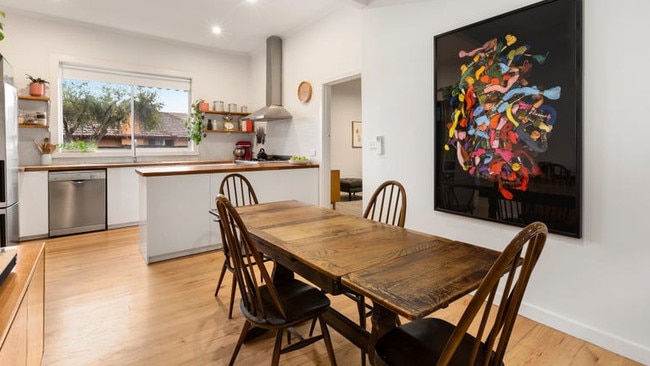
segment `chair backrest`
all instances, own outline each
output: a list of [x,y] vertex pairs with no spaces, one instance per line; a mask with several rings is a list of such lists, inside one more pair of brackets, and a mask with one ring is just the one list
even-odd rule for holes
[[[447,365],[452,359],[468,329],[483,307],[483,310],[476,336],[476,341],[471,353],[470,364],[474,365],[477,352],[488,353],[494,351],[494,357],[486,357],[485,365],[501,365],[523,296],[532,272],[543,249],[547,235],[547,226],[540,222],[534,222],[522,229],[512,240],[492,266],[471,300],[448,341],[438,361],[438,365]],[[488,321],[498,287],[502,292],[501,299],[499,303],[496,315]],[[525,247],[525,255],[521,257]]]
[[231,173],[224,177],[219,188],[219,193],[224,195],[228,198],[232,205],[236,207],[255,204],[258,204],[258,200],[252,185],[245,176],[237,173]]
[[389,180],[381,184],[372,195],[362,217],[396,226],[404,227],[406,211],[406,192],[401,183],[393,180]]
[[[286,319],[286,314],[280,302],[279,297],[264,263],[263,257],[259,252],[241,218],[234,207],[225,195],[219,194],[216,199],[217,207],[220,217],[225,239],[224,245],[229,248],[234,269],[234,275],[241,294],[244,315],[251,320],[263,323],[269,313],[268,305],[275,307],[270,313],[279,314]],[[268,291],[272,302],[266,303],[262,301],[261,290],[261,284],[266,285],[263,291]]]

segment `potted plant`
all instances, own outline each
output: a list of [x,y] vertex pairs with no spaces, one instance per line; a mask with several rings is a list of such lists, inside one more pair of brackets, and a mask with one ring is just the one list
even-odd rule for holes
[[201,108],[201,104],[206,102],[204,100],[200,99],[195,101],[192,105],[191,113],[185,124],[188,134],[188,139],[194,142],[197,147],[203,138],[208,135],[204,132],[204,113]]
[[26,74],[28,80],[30,80],[29,88],[29,92],[31,96],[43,96],[45,93],[45,84],[49,84],[49,82],[41,78],[35,78],[28,74]]
[[202,100],[199,104],[199,107],[200,111],[204,112],[208,112],[209,110],[209,103],[205,101]]

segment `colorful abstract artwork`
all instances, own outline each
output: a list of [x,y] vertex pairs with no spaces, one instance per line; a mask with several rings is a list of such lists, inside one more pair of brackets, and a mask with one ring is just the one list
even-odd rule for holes
[[[580,235],[580,106],[581,102],[580,45],[581,2],[577,0],[556,0],[542,2],[435,37],[436,135],[436,210],[445,211],[523,226],[535,220],[546,221],[550,230],[574,236]],[[548,200],[559,203],[567,214],[554,213],[552,218],[540,214],[539,204]],[[549,167],[562,171],[562,177],[554,177]],[[513,207],[506,215],[500,207],[506,204]]]
[[514,198],[509,189],[526,190],[531,176],[541,175],[535,160],[537,153],[546,152],[556,118],[557,112],[547,100],[558,100],[561,96],[561,86],[553,86],[547,89],[530,83],[528,76],[533,73],[537,65],[542,65],[549,53],[533,54],[529,45],[518,45],[516,35],[507,34],[503,40],[491,39],[478,48],[469,51],[461,50],[458,56],[464,61],[459,68],[459,82],[451,88],[449,102],[452,112],[447,125],[449,137],[444,149],[455,149],[459,165],[472,176],[496,182],[501,195],[508,199]]

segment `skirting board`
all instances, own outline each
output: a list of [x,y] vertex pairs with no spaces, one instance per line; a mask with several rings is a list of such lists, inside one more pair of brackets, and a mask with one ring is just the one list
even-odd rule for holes
[[145,258],[145,262],[148,264],[180,257],[196,254],[212,251],[216,250],[221,249],[221,244],[213,244],[215,245],[210,245],[171,253],[167,253],[150,257],[149,258]]
[[538,307],[527,304],[525,302],[521,304],[519,314],[540,323],[596,345],[645,365],[650,365],[650,349],[644,346],[634,342],[578,322],[574,320],[558,314],[550,312]]

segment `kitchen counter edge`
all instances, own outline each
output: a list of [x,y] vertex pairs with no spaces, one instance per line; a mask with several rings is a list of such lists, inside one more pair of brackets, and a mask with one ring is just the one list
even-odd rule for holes
[[184,165],[137,168],[136,173],[144,177],[155,177],[181,175],[204,174],[254,171],[277,170],[304,169],[311,168],[317,168],[320,166],[314,163],[306,164],[299,164],[272,162],[267,163],[249,164],[226,163],[208,164]]
[[152,162],[144,162],[112,163],[75,164],[45,165],[20,166],[18,170],[22,172],[39,171],[50,171],[73,170],[103,169],[108,168],[143,167],[166,166],[189,165],[224,164],[232,163],[232,160],[212,160],[210,161],[174,161]]

